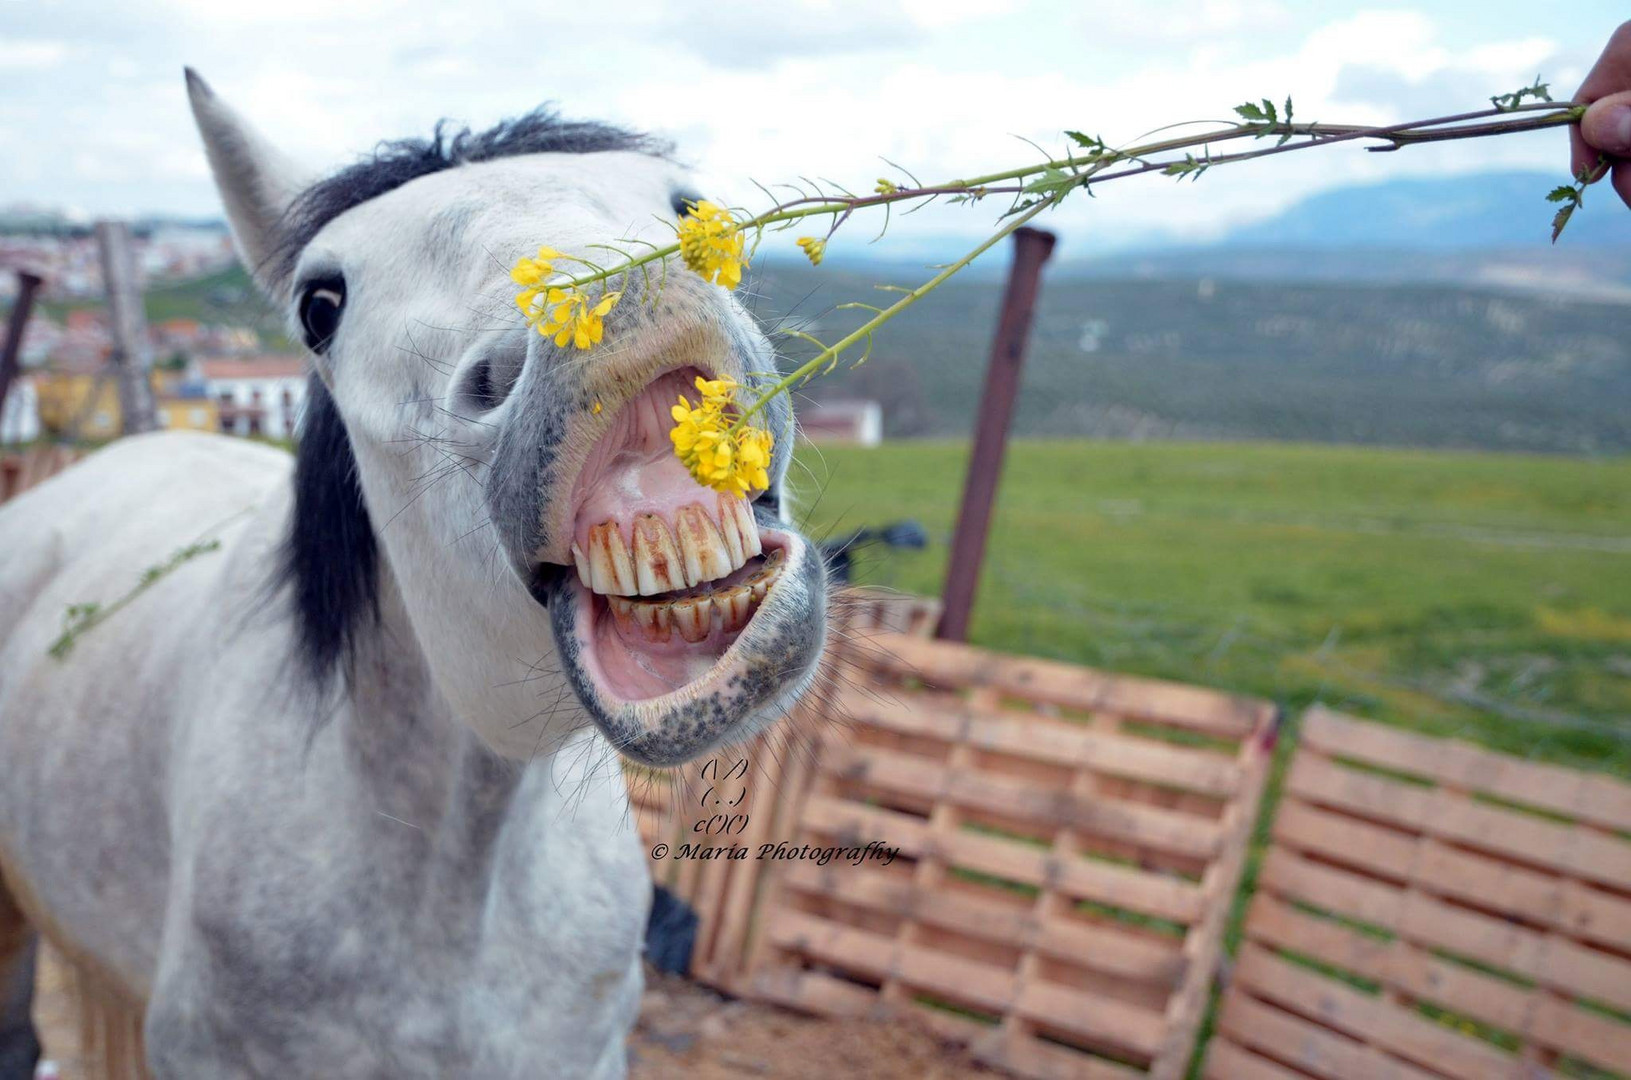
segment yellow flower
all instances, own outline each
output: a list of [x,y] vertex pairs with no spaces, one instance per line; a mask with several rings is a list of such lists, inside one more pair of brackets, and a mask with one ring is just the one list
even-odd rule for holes
[[879,177],[874,188],[875,193],[884,195],[893,194],[899,191],[898,185],[888,179]]
[[603,317],[613,309],[620,299],[621,292],[605,293],[598,303],[591,305],[589,295],[580,287],[565,288],[552,287],[547,290],[544,307],[533,318],[533,324],[541,335],[552,336],[557,347],[565,347],[569,341],[578,349],[585,350],[601,341],[603,334]]
[[522,292],[517,294],[515,301],[522,313],[531,317],[534,304],[539,295],[545,291],[547,279],[555,273],[553,259],[564,257],[562,252],[547,246],[542,246],[534,258],[522,257],[511,270],[511,278],[515,283],[524,287]]
[[802,237],[797,239],[796,243],[802,249],[812,265],[819,266],[824,255],[826,244],[825,240],[812,237]]
[[737,223],[728,210],[710,201],[702,200],[691,205],[677,227],[681,255],[687,266],[711,282],[732,290],[740,283],[743,264],[743,237]]
[[699,377],[694,382],[702,397],[695,405],[683,394],[670,411],[675,424],[669,434],[677,455],[698,482],[718,491],[741,496],[769,487],[768,469],[774,444],[773,435],[737,419],[736,382],[728,377],[710,380]]

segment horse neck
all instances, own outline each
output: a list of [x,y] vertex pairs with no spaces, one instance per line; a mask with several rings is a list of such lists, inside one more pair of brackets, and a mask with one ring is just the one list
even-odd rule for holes
[[480,527],[486,513],[482,487],[471,473],[429,460],[429,451],[406,456],[394,447],[360,442],[355,448],[358,472],[378,540],[382,599],[395,603],[382,617],[386,640],[412,650],[418,666],[466,731],[472,731],[503,758],[524,763],[537,761],[568,742],[590,720],[569,689],[555,656],[550,619],[496,547],[491,529]]
[[386,820],[421,830],[435,847],[447,848],[462,860],[493,847],[498,827],[508,815],[525,768],[498,757],[457,717],[435,684],[388,561],[381,560],[378,621],[357,643],[356,661],[347,674],[339,735],[345,781]]

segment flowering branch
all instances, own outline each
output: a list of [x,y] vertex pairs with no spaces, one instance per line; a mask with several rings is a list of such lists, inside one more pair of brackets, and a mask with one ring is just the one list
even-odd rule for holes
[[[1065,132],[1071,143],[1067,155],[977,177],[924,185],[902,169],[911,182],[907,187],[881,177],[869,195],[788,185],[799,194],[747,218],[706,200],[694,203],[675,225],[676,242],[634,255],[611,245],[599,245],[620,257],[607,267],[547,247],[517,263],[511,277],[524,288],[515,301],[529,322],[561,347],[590,348],[602,339],[601,319],[619,302],[624,289],[609,289],[612,279],[629,275],[679,255],[688,268],[721,287],[732,290],[767,232],[781,232],[805,218],[828,214],[833,219],[823,235],[798,237],[797,246],[818,266],[834,234],[857,212],[881,206],[887,216],[896,203],[913,203],[910,214],[939,199],[972,204],[997,195],[1010,198],[993,234],[886,308],[854,302],[840,307],[869,309],[873,317],[830,346],[802,331],[786,332],[818,346],[816,355],[761,389],[745,406],[736,400],[737,385],[730,379],[698,380],[699,404],[682,397],[674,410],[676,452],[700,483],[739,495],[764,486],[772,437],[749,422],[773,398],[835,368],[845,351],[864,342],[868,348],[855,364],[866,360],[874,332],[1028,221],[1079,189],[1153,172],[1193,181],[1217,166],[1346,142],[1371,141],[1370,151],[1389,152],[1420,143],[1496,136],[1578,123],[1585,106],[1550,100],[1546,84],[1537,81],[1532,86],[1492,98],[1488,109],[1380,126],[1295,122],[1289,97],[1281,109],[1268,99],[1235,107],[1239,122],[1224,122],[1221,129],[1118,148],[1078,131]],[[1553,241],[1580,202],[1585,177],[1577,177],[1575,186],[1556,188],[1548,198],[1567,204],[1554,220]],[[1273,138],[1274,145],[1214,154],[1213,146]],[[565,260],[589,268],[577,276],[558,273],[554,263]],[[586,291],[599,285],[598,298]]]

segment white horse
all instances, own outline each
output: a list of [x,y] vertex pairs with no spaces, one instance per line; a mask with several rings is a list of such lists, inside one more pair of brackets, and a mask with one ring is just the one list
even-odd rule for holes
[[[620,1077],[642,984],[640,954],[651,889],[613,749],[645,765],[672,765],[761,731],[810,684],[827,636],[822,560],[777,509],[794,433],[785,399],[768,411],[776,441],[772,488],[750,504],[697,486],[669,451],[667,408],[699,373],[747,382],[774,367],[767,340],[729,292],[675,269],[655,296],[631,280],[599,346],[586,353],[557,348],[518,319],[507,268],[543,243],[574,252],[610,238],[658,237],[689,195],[681,169],[647,138],[538,112],[488,131],[385,144],[363,162],[311,183],[190,71],[190,100],[242,257],[306,340],[313,371],[298,455],[223,437],[166,433],[125,439],[0,509],[0,1002],[0,1075],[25,1077],[34,1051],[25,1011],[31,936],[37,930],[144,1018],[146,1065],[154,1077]],[[64,658],[48,655],[70,604],[117,601],[152,566],[197,540],[219,540],[76,638]]]

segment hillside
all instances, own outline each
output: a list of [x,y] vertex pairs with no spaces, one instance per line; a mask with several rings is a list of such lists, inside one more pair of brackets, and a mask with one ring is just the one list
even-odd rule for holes
[[[1178,439],[1265,439],[1581,453],[1621,453],[1631,446],[1631,341],[1625,332],[1631,309],[1619,304],[1439,285],[1281,284],[1216,280],[1086,280],[1061,274],[1045,279],[1016,416],[1016,432],[1027,435]],[[884,401],[890,436],[959,436],[970,430],[1001,292],[998,281],[954,280],[884,328],[866,365],[811,385],[811,396],[869,396]],[[877,277],[846,270],[777,265],[755,280],[756,308],[767,319],[789,319],[831,341],[854,321],[832,307],[841,301],[878,299],[873,283],[916,284],[926,272],[887,271]]]

